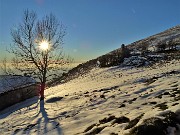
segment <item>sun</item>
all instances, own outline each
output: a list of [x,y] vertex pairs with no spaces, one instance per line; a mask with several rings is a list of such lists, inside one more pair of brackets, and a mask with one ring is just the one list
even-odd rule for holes
[[45,51],[49,49],[49,43],[47,41],[43,41],[41,42],[39,48],[40,46],[40,49]]

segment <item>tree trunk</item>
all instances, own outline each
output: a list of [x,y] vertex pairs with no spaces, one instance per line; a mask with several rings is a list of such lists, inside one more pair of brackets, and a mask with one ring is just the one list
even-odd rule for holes
[[44,96],[45,84],[44,82],[41,83],[40,96],[40,100],[44,100]]

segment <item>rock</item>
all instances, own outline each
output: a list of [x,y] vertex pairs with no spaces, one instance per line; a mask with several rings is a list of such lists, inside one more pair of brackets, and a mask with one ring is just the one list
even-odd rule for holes
[[95,126],[97,125],[95,124],[93,124],[91,125],[84,130],[84,132],[88,132],[90,130]]
[[156,104],[158,103],[156,101],[153,101],[149,103],[153,105]]
[[105,98],[105,95],[100,95],[100,98]]
[[125,117],[126,116],[122,116],[118,118],[115,118],[115,119],[112,124],[118,123],[119,124],[126,123],[130,121],[129,118]]
[[175,103],[171,106],[175,106],[179,104],[180,103]]
[[137,124],[144,114],[141,114],[141,115],[130,121],[129,123],[125,128],[125,129],[129,129],[133,127]]
[[20,130],[21,129],[16,129],[14,132],[14,134],[17,134]]
[[168,92],[164,92],[163,95],[170,95],[170,93]]
[[99,120],[99,123],[102,124],[107,123],[115,119],[117,117],[113,116],[109,116],[108,118],[105,118],[101,120]]
[[113,95],[109,98],[115,98],[115,95]]
[[119,108],[125,107],[126,105],[125,104],[121,104]]
[[106,126],[102,126],[104,127],[98,127],[94,129],[90,132],[85,134],[86,135],[95,135],[101,132]]
[[88,94],[89,92],[88,91],[83,94]]
[[168,105],[167,107],[166,102],[158,104],[154,107],[159,107],[159,109],[164,110],[168,109]]

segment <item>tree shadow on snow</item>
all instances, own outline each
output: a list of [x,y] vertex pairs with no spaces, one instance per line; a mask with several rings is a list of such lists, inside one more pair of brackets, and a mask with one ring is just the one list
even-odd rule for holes
[[9,107],[8,107],[5,109],[1,111],[0,112],[0,119],[6,118],[7,117],[11,114],[15,112],[20,113],[21,113],[21,109],[26,108],[25,110],[32,110],[36,108],[37,108],[38,104],[38,98],[37,96],[32,98],[31,98],[24,101],[18,103]]
[[59,122],[58,122],[54,120],[56,118],[50,118],[48,117],[48,113],[46,112],[46,108],[44,106],[44,100],[43,100],[39,102],[39,106],[40,108],[38,114],[31,119],[33,119],[38,118],[35,123],[36,124],[31,124],[27,126],[24,130],[26,134],[29,134],[33,132],[37,133],[37,135],[40,134],[47,134],[49,135],[54,134],[59,135],[63,135],[62,130],[60,127],[60,126]]

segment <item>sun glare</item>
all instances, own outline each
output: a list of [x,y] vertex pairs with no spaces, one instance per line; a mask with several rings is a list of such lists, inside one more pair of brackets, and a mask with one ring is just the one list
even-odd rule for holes
[[47,41],[43,41],[41,42],[39,48],[40,46],[40,49],[45,51],[48,50],[49,46],[49,43]]

